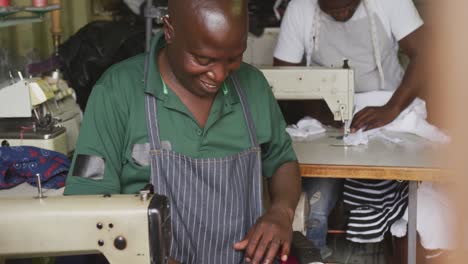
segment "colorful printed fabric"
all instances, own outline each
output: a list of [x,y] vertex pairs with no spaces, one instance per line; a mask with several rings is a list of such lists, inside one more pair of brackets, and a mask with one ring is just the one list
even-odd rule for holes
[[27,182],[33,186],[37,186],[37,179],[36,174],[40,174],[41,183],[43,188],[56,189],[65,186],[65,179],[70,167],[70,160],[64,155],[57,152],[30,146],[19,146],[15,147],[0,147],[0,189],[8,189],[18,185],[24,182]]

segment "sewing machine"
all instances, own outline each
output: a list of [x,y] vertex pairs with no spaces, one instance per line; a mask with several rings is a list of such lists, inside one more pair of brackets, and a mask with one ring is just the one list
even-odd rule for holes
[[354,97],[354,71],[348,67],[338,68],[310,67],[261,67],[260,69],[263,73],[268,81],[272,89],[275,96],[278,100],[296,100],[319,99],[324,99],[334,116],[334,120],[344,122],[346,128],[348,128],[353,115]]
[[324,99],[334,116],[334,120],[345,122],[345,128],[349,127],[350,120],[352,119],[354,103],[354,74],[353,70],[349,68],[346,61],[343,62],[343,67],[339,68],[311,67],[272,67],[274,49],[277,41],[280,29],[276,27],[274,28],[264,28],[262,36],[256,36],[250,33],[247,40],[247,48],[243,55],[243,61],[253,65],[261,70],[272,87],[275,97],[279,100],[297,100],[320,99]]
[[[171,240],[171,228],[168,201],[166,197],[152,194],[152,188],[149,184],[137,195],[105,195],[61,196],[63,190],[46,190],[45,194],[51,196],[46,198],[39,183],[36,197],[26,196],[35,190],[30,186],[24,187],[20,193],[14,191],[8,195],[0,195],[0,211],[2,215],[0,219],[0,264],[4,264],[5,259],[47,256],[58,256],[102,253],[111,264],[129,263],[154,264],[167,264]],[[300,264],[313,263],[321,263],[320,252],[303,236],[304,230],[294,231],[291,252],[298,260]],[[293,227],[306,220],[298,216],[297,212],[309,207],[307,200],[301,198],[295,217]]]
[[25,79],[21,78],[13,78],[5,83],[0,84],[0,141],[2,145],[28,145],[56,151],[63,153],[67,155],[74,150],[79,130],[79,126],[81,121],[81,111],[73,97],[74,91],[62,80],[56,76],[48,77],[44,79],[35,78]]
[[166,197],[152,194],[146,190],[137,195],[104,195],[66,196],[19,198],[0,198],[0,211],[2,215],[0,219],[0,264],[4,263],[5,259],[47,256],[74,255],[102,253],[110,263],[115,264],[139,263],[144,264],[167,264],[171,239],[171,227],[168,201]]

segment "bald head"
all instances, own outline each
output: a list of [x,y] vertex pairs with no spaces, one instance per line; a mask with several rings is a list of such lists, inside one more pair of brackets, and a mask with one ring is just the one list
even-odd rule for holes
[[215,32],[217,33],[229,31],[233,28],[243,27],[247,28],[247,0],[169,0],[169,14],[174,28],[183,32],[204,29],[210,32]]
[[182,13],[184,10],[188,13],[192,13],[197,10],[206,8],[208,9],[215,8],[213,9],[225,10],[226,14],[230,14],[235,16],[240,15],[247,10],[247,0],[169,0],[168,4],[170,15],[175,15],[175,12]]
[[[167,44],[165,51],[170,67],[180,83],[187,89],[192,89],[193,94],[213,96],[228,74],[240,66],[242,55],[246,47],[248,28],[248,21],[247,0],[169,0],[169,19],[165,20],[164,31]],[[203,83],[205,88],[197,83]]]

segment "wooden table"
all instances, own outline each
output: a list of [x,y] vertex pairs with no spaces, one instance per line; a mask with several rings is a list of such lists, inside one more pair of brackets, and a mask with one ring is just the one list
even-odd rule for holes
[[441,146],[437,146],[417,136],[409,134],[386,132],[387,136],[400,138],[402,143],[393,143],[379,138],[371,139],[367,145],[351,146],[345,146],[341,138],[342,134],[336,130],[330,130],[323,134],[311,136],[304,140],[294,139],[293,144],[300,164],[301,176],[308,177],[347,178],[393,180],[410,180],[409,187],[408,220],[408,264],[416,264],[416,248],[417,194],[417,181],[440,181],[445,179],[435,161],[434,155]]

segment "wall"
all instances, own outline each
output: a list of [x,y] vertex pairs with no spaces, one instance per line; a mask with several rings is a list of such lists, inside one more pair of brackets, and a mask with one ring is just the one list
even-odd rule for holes
[[[53,46],[51,32],[51,18],[50,13],[46,14],[43,22],[6,27],[0,28],[0,48],[6,48],[14,52],[19,55],[23,56],[30,52],[33,48],[37,49],[42,59],[53,53]],[[62,42],[92,19],[92,0],[62,0],[61,6],[62,36]],[[31,4],[31,0],[11,0],[13,6],[27,6]],[[27,15],[27,13],[21,13],[20,15]]]

